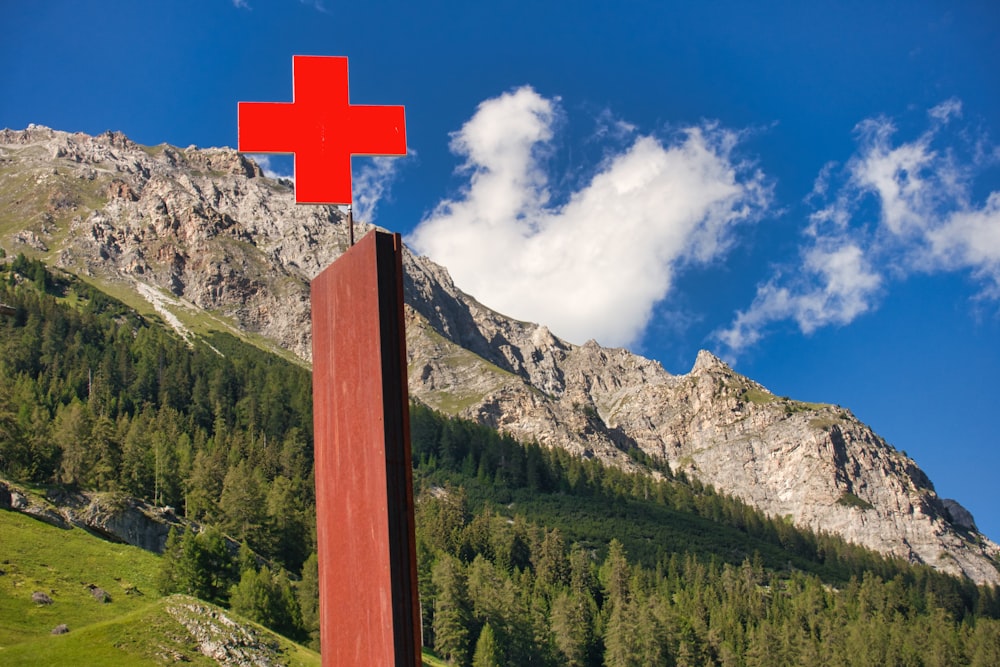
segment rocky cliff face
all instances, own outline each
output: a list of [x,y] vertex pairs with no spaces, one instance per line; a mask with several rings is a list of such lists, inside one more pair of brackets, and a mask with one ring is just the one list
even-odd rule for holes
[[0,509],[19,511],[61,528],[78,527],[112,541],[129,544],[156,553],[164,553],[170,530],[174,527],[190,525],[175,515],[172,508],[156,507],[137,499],[108,493],[52,491],[43,499],[0,478]]
[[[972,517],[954,501],[942,501],[917,465],[840,407],[781,399],[703,351],[688,374],[672,376],[657,363],[621,349],[571,345],[553,336],[544,326],[511,320],[456,289],[443,267],[404,252],[410,396],[440,410],[620,466],[639,469],[627,452],[635,447],[769,513],[980,582],[1000,583],[1000,548],[977,532]],[[158,313],[181,333],[228,326],[307,361],[310,353],[308,281],[348,246],[343,215],[331,207],[294,205],[290,184],[265,178],[256,164],[231,150],[139,146],[115,132],[91,138],[33,126],[25,131],[0,131],[0,243],[9,253],[23,251],[102,284],[118,296]]]

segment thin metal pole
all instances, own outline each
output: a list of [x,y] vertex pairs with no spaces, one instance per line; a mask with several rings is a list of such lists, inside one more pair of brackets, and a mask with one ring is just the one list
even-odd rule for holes
[[350,246],[353,246],[355,243],[354,234],[353,205],[349,205],[348,208],[349,239]]

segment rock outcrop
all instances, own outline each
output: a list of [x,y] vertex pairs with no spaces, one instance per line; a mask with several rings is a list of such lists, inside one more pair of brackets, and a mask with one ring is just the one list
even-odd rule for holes
[[[689,374],[671,375],[657,362],[591,342],[578,347],[554,337],[545,326],[508,319],[458,290],[443,267],[404,251],[408,365],[411,397],[437,409],[496,427],[517,436],[631,469],[641,469],[628,452],[635,448],[762,510],[811,528],[836,533],[857,543],[985,583],[1000,584],[1000,548],[978,532],[970,514],[953,501],[942,501],[914,461],[888,444],[843,408],[779,398],[707,352],[700,352]],[[139,146],[116,132],[93,137],[30,126],[26,131],[0,131],[0,207],[7,222],[0,243],[7,251],[46,257],[54,264],[114,288],[115,294],[152,307],[184,335],[201,327],[229,327],[255,336],[254,340],[308,361],[310,349],[308,282],[348,246],[344,217],[335,207],[294,205],[290,183],[265,177],[255,163],[231,150]]]
[[199,653],[209,658],[219,665],[227,667],[278,667],[291,663],[283,654],[280,645],[271,634],[249,624],[239,622],[219,608],[186,595],[173,595],[168,598],[164,607],[168,614],[186,630],[195,644]]
[[28,493],[18,487],[0,479],[0,509],[19,511],[61,528],[78,527],[112,541],[129,544],[156,553],[164,553],[170,529],[175,526],[186,525],[170,508],[156,507],[136,498],[118,494],[90,492],[73,492],[54,489],[43,499]]

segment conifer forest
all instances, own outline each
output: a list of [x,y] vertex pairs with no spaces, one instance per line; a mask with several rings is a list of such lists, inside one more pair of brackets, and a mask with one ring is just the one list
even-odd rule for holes
[[[1000,665],[1000,591],[862,549],[833,536],[800,529],[780,518],[768,517],[647,457],[635,456],[651,473],[629,473],[443,415],[415,402],[411,412],[420,604],[424,645],[453,665],[685,666],[876,665]],[[105,491],[172,507],[188,522],[169,537],[158,584],[163,593],[184,592],[221,604],[298,642],[319,648],[313,483],[311,375],[305,366],[262,350],[228,333],[183,338],[153,316],[141,315],[83,281],[49,272],[44,264],[21,256],[0,259],[0,476],[25,484]]]

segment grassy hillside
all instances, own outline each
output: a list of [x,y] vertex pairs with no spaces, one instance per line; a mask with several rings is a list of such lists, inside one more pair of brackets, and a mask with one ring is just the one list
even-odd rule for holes
[[140,609],[111,620],[74,630],[64,635],[36,639],[7,648],[0,652],[0,660],[6,665],[29,665],[33,667],[80,664],[114,667],[121,665],[143,666],[182,661],[191,665],[216,665],[215,661],[199,653],[182,625],[171,617],[164,608],[165,600],[160,599]]
[[[154,583],[161,557],[131,546],[111,543],[78,529],[61,529],[18,512],[0,510],[0,664],[9,667],[37,667],[73,665],[96,667],[150,666],[181,662],[194,666],[219,664],[200,652],[191,632],[178,618],[198,622],[219,614],[238,619],[230,611],[181,595],[160,597]],[[240,624],[255,634],[255,643],[265,645],[274,664],[307,667],[320,664],[320,655],[255,624],[240,620]],[[444,666],[443,662],[426,651],[423,663],[429,667]],[[34,592],[46,593],[53,602],[41,605],[31,600]],[[108,593],[109,601],[99,602],[91,591],[93,585]],[[52,636],[54,627],[65,624],[70,632]]]
[[240,627],[233,628],[216,621],[222,615],[231,616],[224,610],[186,596],[174,595],[153,602],[138,610],[114,619],[82,628],[64,635],[43,638],[12,646],[0,652],[0,663],[11,666],[21,665],[35,667],[77,665],[119,667],[173,664],[179,662],[192,665],[215,665],[220,663],[202,652],[190,628],[192,623],[198,624],[217,641],[224,635],[228,640],[227,654],[269,659],[269,664],[280,664],[292,667],[312,667],[320,664],[320,656],[259,626],[240,621]]
[[[154,582],[161,558],[132,546],[110,543],[79,529],[61,529],[14,511],[0,511],[0,650],[0,665],[158,665],[181,661],[194,665],[213,665],[217,663],[199,652],[195,638],[178,618],[202,622],[221,613],[232,616],[229,612],[185,596],[159,597]],[[280,657],[281,663],[290,665],[319,665],[319,655],[258,626],[241,621],[255,634],[258,641]],[[31,598],[37,592],[47,595],[52,603],[40,604]],[[95,586],[107,594],[106,602],[98,601],[93,592]],[[52,629],[65,624],[70,632],[52,636]]]
[[[138,611],[159,598],[153,581],[160,562],[157,556],[132,546],[108,543],[79,529],[63,530],[16,512],[0,511],[0,569],[4,573],[0,578],[0,648],[50,635],[51,629],[65,623],[71,631]],[[108,602],[99,602],[92,593],[91,586],[99,587],[110,596]],[[36,591],[51,597],[51,604],[38,604],[31,600]]]

